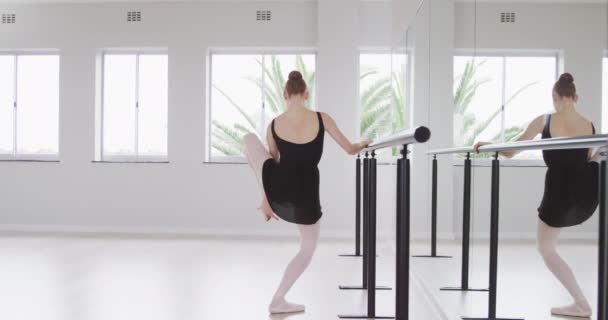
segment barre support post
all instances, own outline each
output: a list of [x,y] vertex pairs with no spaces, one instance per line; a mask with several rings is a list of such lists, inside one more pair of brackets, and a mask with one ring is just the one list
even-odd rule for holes
[[362,257],[360,248],[361,244],[361,163],[360,154],[357,154],[356,163],[355,178],[355,182],[356,186],[355,191],[356,204],[355,209],[355,254],[344,254],[338,255],[344,257]]
[[346,319],[391,319],[394,317],[376,316],[375,312],[376,306],[376,220],[377,176],[377,161],[375,157],[375,151],[371,151],[371,159],[364,159],[368,161],[367,170],[367,180],[364,186],[364,190],[367,189],[365,193],[368,203],[363,205],[367,213],[367,254],[363,256],[367,263],[366,273],[363,274],[366,278],[367,298],[367,313],[363,315],[339,315],[339,318]]
[[499,153],[495,152],[492,162],[491,185],[491,207],[490,246],[489,279],[488,310],[488,316],[483,318],[475,318],[463,317],[463,320],[522,320],[524,319],[510,318],[497,318],[496,314],[497,308],[497,285],[498,276],[497,272],[498,262],[499,216],[499,190],[500,183],[499,179],[500,169]]
[[452,258],[451,256],[441,255],[437,255],[437,209],[438,187],[438,170],[437,155],[433,153],[432,168],[432,183],[431,206],[431,255],[415,255],[412,257],[421,258]]
[[[370,182],[371,160],[367,151],[363,160],[363,202],[362,206],[363,210],[363,228],[362,233],[363,235],[362,240],[363,244],[362,265],[362,285],[339,285],[340,290],[368,290],[369,258],[369,231],[370,201]],[[376,290],[391,290],[391,287],[381,286],[376,286]]]
[[463,195],[463,199],[462,244],[461,278],[461,283],[460,287],[450,287],[442,288],[439,290],[448,291],[489,291],[486,289],[475,289],[469,287],[469,274],[470,252],[470,235],[471,205],[471,176],[472,162],[470,157],[470,153],[467,153],[464,163],[464,176]]
[[396,236],[397,240],[396,247],[396,283],[395,287],[396,293],[395,320],[409,320],[409,285],[410,257],[410,187],[410,161],[408,157],[408,146],[404,145],[401,152],[402,158],[397,161],[397,186],[398,194],[397,199],[398,203],[396,220],[397,224]]
[[606,178],[608,171],[608,165],[607,161],[608,153],[608,146],[605,146],[600,149],[600,158],[601,156],[599,175],[599,241],[598,245],[599,249],[598,262],[598,291],[597,314],[597,320],[607,319],[608,315],[608,235],[606,234],[608,231],[608,204],[606,201],[606,197],[608,194],[608,188]]

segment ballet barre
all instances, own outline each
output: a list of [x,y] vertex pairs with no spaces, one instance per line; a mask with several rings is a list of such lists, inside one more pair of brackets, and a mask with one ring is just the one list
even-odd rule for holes
[[[606,183],[606,177],[608,173],[608,134],[599,135],[565,138],[557,138],[485,145],[478,148],[479,153],[492,153],[491,180],[491,208],[489,280],[488,311],[487,317],[481,318],[474,318],[462,317],[466,320],[504,320],[504,318],[497,318],[496,312],[497,300],[497,282],[499,219],[499,178],[500,170],[499,153],[506,151],[543,150],[577,149],[582,148],[600,148],[599,195],[599,241],[598,296],[597,320],[608,320],[608,234],[608,207],[606,201],[608,190]],[[449,154],[466,154],[465,163],[463,210],[463,229],[461,286],[457,288],[444,288],[444,290],[477,290],[468,288],[469,241],[470,235],[470,212],[471,164],[470,154],[474,151],[473,147],[461,147],[457,148],[440,149],[428,151],[427,154],[432,155],[436,162],[436,155]]]
[[[363,240],[364,247],[363,254],[363,287],[367,289],[367,313],[362,315],[338,315],[343,319],[386,319],[407,320],[409,316],[409,288],[410,222],[410,160],[408,156],[408,145],[422,143],[429,140],[431,134],[429,129],[421,126],[411,130],[402,132],[389,137],[378,140],[360,152],[364,154],[363,165]],[[376,316],[376,309],[376,253],[376,198],[377,176],[376,172],[377,164],[375,151],[380,149],[401,146],[401,157],[397,161],[397,195],[396,218],[397,224],[396,255],[395,316]],[[357,171],[359,168],[360,156],[357,155]],[[361,175],[357,172],[357,179]],[[357,215],[357,224],[360,219]],[[361,182],[357,180],[357,185]]]

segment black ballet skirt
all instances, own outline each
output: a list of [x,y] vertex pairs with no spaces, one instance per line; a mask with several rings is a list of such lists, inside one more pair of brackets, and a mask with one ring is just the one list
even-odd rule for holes
[[[591,217],[598,205],[598,195],[599,191],[598,176],[599,168],[597,163],[588,160],[589,149],[543,150],[543,158],[548,168],[546,173],[543,199],[538,210],[540,219],[548,225],[556,228],[573,226],[583,223]],[[550,129],[551,114],[545,117],[545,125],[542,135],[543,139],[551,138]],[[592,132],[595,134],[595,127]]]
[[289,142],[282,139],[276,134],[273,120],[270,127],[280,155],[280,161],[278,162],[271,158],[264,162],[262,176],[264,190],[269,203],[275,214],[284,220],[292,223],[308,225],[315,224],[322,216],[319,194],[319,171],[317,166],[322,156],[324,136],[325,131],[321,115],[317,112],[319,123],[319,130],[317,135],[312,141],[301,144]]

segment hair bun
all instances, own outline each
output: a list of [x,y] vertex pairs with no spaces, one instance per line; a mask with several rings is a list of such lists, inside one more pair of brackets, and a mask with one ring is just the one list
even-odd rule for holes
[[303,78],[302,74],[298,71],[291,71],[289,74],[289,80],[302,80]]
[[569,73],[564,73],[560,76],[559,80],[560,82],[564,82],[573,83],[574,81],[574,80],[573,76]]

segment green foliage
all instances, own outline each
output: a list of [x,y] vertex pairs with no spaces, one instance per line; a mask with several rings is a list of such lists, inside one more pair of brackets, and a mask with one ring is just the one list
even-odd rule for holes
[[[454,142],[456,146],[468,146],[473,145],[478,138],[502,112],[502,110],[507,108],[514,99],[527,89],[536,84],[536,82],[531,82],[521,87],[511,96],[506,101],[504,106],[497,106],[490,116],[482,120],[476,119],[474,114],[468,110],[480,86],[492,80],[488,79],[477,79],[476,73],[485,61],[475,63],[472,59],[466,63],[465,68],[462,74],[455,77],[454,84],[455,88],[454,95],[454,111],[455,123]],[[524,129],[523,126],[516,126],[505,129],[504,134],[505,141],[510,141],[521,133]],[[497,140],[501,139],[501,134],[499,134],[492,139]]]
[[[244,155],[244,144],[243,139],[244,135],[250,132],[255,132],[261,137],[265,137],[264,132],[266,128],[259,128],[257,124],[255,115],[247,114],[242,107],[237,104],[225,91],[213,84],[212,88],[226,98],[231,105],[237,110],[242,117],[239,122],[229,124],[223,124],[217,121],[212,121],[212,148],[223,156],[240,156]],[[264,104],[266,121],[273,118],[287,109],[286,101],[283,96],[284,85],[286,81],[284,77],[280,61],[276,56],[272,55],[269,60],[265,63],[261,60],[256,60],[263,69],[264,77],[254,78],[248,79],[257,85],[264,93]],[[295,60],[296,70],[301,72],[305,81],[309,84],[314,84],[315,74],[305,64],[301,55],[296,55]],[[308,88],[310,96],[307,105],[310,109],[312,101],[314,101],[314,86]]]
[[[360,130],[362,139],[376,139],[403,130],[405,126],[404,93],[401,74],[393,74],[391,83],[391,77],[378,77],[380,73],[378,69],[371,68],[361,72],[360,79],[361,82],[367,78],[372,77],[376,78],[362,90],[360,98],[362,113],[361,112]],[[392,151],[396,155],[396,149]]]
[[[403,108],[403,101],[404,97],[402,81],[400,75],[393,75],[393,85],[389,77],[378,77],[380,73],[377,69],[372,69],[361,72],[360,81],[372,77],[377,78],[361,93],[361,134],[363,138],[373,139],[405,129],[405,116]],[[212,148],[223,156],[242,156],[244,153],[243,136],[249,132],[256,132],[260,136],[264,136],[264,128],[257,128],[255,116],[246,113],[243,108],[236,103],[220,88],[213,84],[212,88],[226,98],[231,105],[237,110],[242,117],[241,121],[230,125],[221,123],[217,121],[212,121]],[[270,61],[265,64],[261,60],[257,61],[263,69],[264,77],[247,79],[255,83],[260,90],[264,90],[265,123],[286,110],[287,106],[283,95],[284,85],[286,81],[279,59],[274,56],[270,56]],[[314,84],[316,74],[306,66],[301,56],[297,55],[295,59],[296,70],[300,71],[308,84]],[[314,97],[314,85],[310,85],[309,90],[310,96],[307,107],[311,108]]]

